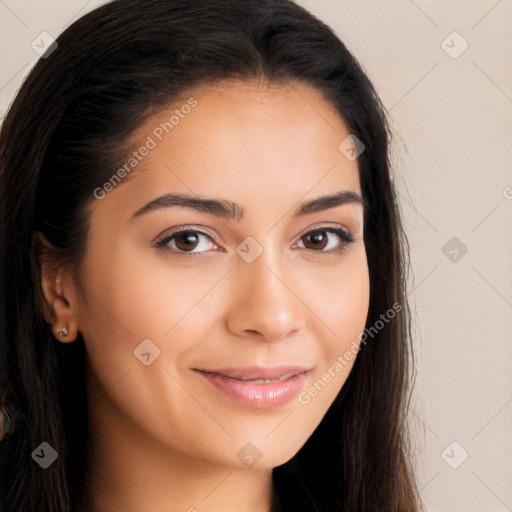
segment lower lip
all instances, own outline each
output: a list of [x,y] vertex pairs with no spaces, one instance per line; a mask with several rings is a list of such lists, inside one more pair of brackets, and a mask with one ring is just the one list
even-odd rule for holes
[[216,374],[208,373],[196,370],[200,374],[210,383],[230,398],[239,403],[253,407],[262,408],[270,408],[283,405],[291,401],[297,394],[303,386],[306,377],[309,372],[303,372],[287,379],[280,381],[265,383],[256,383],[249,381],[243,381]]

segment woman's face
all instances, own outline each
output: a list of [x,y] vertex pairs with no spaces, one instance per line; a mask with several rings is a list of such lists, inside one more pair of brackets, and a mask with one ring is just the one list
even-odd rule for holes
[[[326,201],[303,207],[318,198],[349,192],[361,196],[357,162],[338,147],[350,134],[332,106],[315,90],[299,84],[267,88],[251,82],[231,82],[194,93],[140,126],[133,141],[136,154],[119,163],[129,177],[94,194],[91,221],[81,279],[87,293],[82,301],[75,295],[76,324],[86,343],[89,414],[94,427],[154,443],[170,455],[183,456],[230,467],[272,468],[289,460],[313,433],[344,383],[352,367],[360,336],[364,329],[369,305],[369,279],[363,235],[363,206],[357,201]],[[176,195],[196,198],[188,204],[171,204]],[[291,373],[296,375],[279,382],[248,382],[261,379],[284,377]],[[231,375],[220,378],[199,369]],[[354,238],[351,244],[344,239],[344,231]]]

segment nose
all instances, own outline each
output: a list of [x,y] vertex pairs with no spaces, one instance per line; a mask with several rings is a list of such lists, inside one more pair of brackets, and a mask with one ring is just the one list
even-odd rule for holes
[[297,292],[299,284],[291,271],[283,271],[284,266],[266,250],[251,264],[241,260],[232,273],[234,291],[232,303],[228,313],[227,323],[230,331],[240,336],[257,336],[268,341],[273,341],[285,338],[303,329],[305,325],[305,312],[307,308]]

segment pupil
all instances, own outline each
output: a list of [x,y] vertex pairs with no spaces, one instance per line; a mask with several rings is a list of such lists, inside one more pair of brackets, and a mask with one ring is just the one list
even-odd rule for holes
[[[195,248],[190,245],[191,244],[193,245],[197,244],[197,239],[198,239],[197,235],[191,232],[185,232],[180,235],[177,240],[177,244],[180,249],[188,249]],[[183,241],[184,243],[183,247],[180,247],[180,245]]]
[[[319,231],[314,234],[309,235],[309,237],[313,242],[315,244],[321,243],[323,241],[325,242],[326,238],[325,237],[324,232]],[[325,247],[325,243],[321,246],[321,248]]]

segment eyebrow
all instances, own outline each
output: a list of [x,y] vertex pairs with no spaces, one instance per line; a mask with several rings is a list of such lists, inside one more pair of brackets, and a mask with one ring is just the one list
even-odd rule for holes
[[[230,219],[241,221],[244,215],[244,208],[240,205],[232,201],[224,199],[213,199],[196,195],[176,194],[166,194],[151,201],[139,209],[133,214],[132,219],[149,213],[155,211],[173,207],[189,208],[197,211],[211,214],[221,218]],[[358,194],[351,191],[340,191],[334,194],[320,197],[301,204],[293,213],[293,217],[320,212],[335,207],[348,204],[361,204],[365,209],[368,205],[367,201]]]

